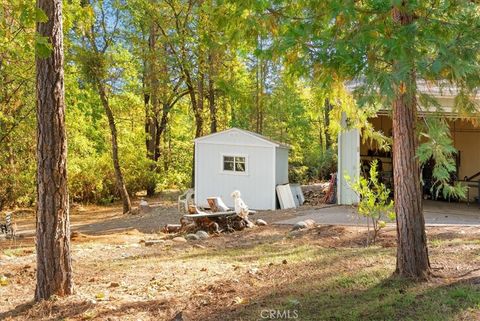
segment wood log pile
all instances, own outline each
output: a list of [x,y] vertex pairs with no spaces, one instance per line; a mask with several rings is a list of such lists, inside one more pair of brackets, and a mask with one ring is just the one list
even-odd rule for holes
[[327,192],[329,188],[330,183],[329,182],[325,182],[323,183],[318,183],[310,185],[306,185],[302,186],[302,190],[305,198],[305,203],[306,205],[317,206],[323,204],[325,204],[325,197]]
[[246,228],[252,227],[255,225],[249,220],[248,216],[243,218],[235,214],[216,217],[201,217],[192,219],[183,217],[180,220],[180,224],[169,224],[165,225],[162,231],[165,233],[193,234],[199,231],[205,231],[211,234],[217,234],[226,232],[228,233],[236,231],[240,231]]

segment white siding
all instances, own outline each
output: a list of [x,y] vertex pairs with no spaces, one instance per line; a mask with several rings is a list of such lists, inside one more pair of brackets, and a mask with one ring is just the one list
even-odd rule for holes
[[285,148],[276,147],[276,162],[275,160],[276,165],[275,180],[276,185],[283,184],[285,184],[289,182],[288,177],[288,156],[289,150]]
[[[272,189],[274,185],[274,165],[273,152],[274,146],[248,135],[236,132],[230,132],[209,137],[205,140],[196,141],[195,184],[195,201],[198,206],[207,206],[206,198],[212,196],[220,196],[227,206],[233,207],[233,201],[230,195],[234,190],[239,190],[242,194],[242,198],[251,209],[271,209],[274,203]],[[247,174],[222,173],[223,155],[247,155]]]
[[[351,189],[344,177],[346,173],[352,180],[358,180],[359,176],[360,162],[360,137],[358,129],[353,129],[340,132],[338,136],[338,160],[337,183],[337,203],[346,205],[357,204],[359,200],[358,195]],[[345,113],[342,116],[342,128],[346,128],[346,118]]]

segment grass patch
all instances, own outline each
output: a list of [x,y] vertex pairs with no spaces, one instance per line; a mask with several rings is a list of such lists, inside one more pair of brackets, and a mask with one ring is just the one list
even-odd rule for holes
[[12,249],[7,249],[3,250],[3,254],[6,256],[11,257],[15,257],[24,256],[33,253],[33,249],[23,248],[10,248]]
[[[327,253],[318,261],[318,272],[307,276],[302,280],[297,279],[280,291],[268,294],[261,298],[261,308],[251,307],[241,312],[239,319],[248,320],[257,320],[264,309],[296,311],[299,320],[306,321],[333,320],[337,321],[366,320],[429,320],[434,321],[464,319],[463,313],[477,313],[480,308],[480,288],[476,285],[467,282],[447,285],[441,285],[430,283],[415,283],[393,277],[392,262],[394,258],[394,252],[377,249],[377,252],[367,249],[339,249]],[[322,273],[329,269],[330,262],[340,259],[348,262],[350,269],[329,273]],[[372,265],[361,262],[377,262]],[[386,262],[384,257],[390,257],[390,261]],[[295,296],[290,295],[295,292]]]

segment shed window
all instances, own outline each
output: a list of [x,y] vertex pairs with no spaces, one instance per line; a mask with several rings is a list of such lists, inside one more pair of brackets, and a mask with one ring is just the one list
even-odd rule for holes
[[223,169],[224,171],[235,172],[246,172],[246,157],[240,156],[223,156]]

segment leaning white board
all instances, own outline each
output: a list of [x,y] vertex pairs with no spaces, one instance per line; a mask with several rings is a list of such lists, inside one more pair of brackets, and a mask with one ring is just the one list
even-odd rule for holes
[[276,188],[277,194],[279,201],[281,209],[297,208],[296,207],[296,206],[293,194],[291,188],[289,184],[284,184],[286,185],[278,185]]
[[304,197],[303,192],[299,184],[290,184],[290,185],[295,202],[297,206],[302,206],[305,201]]

